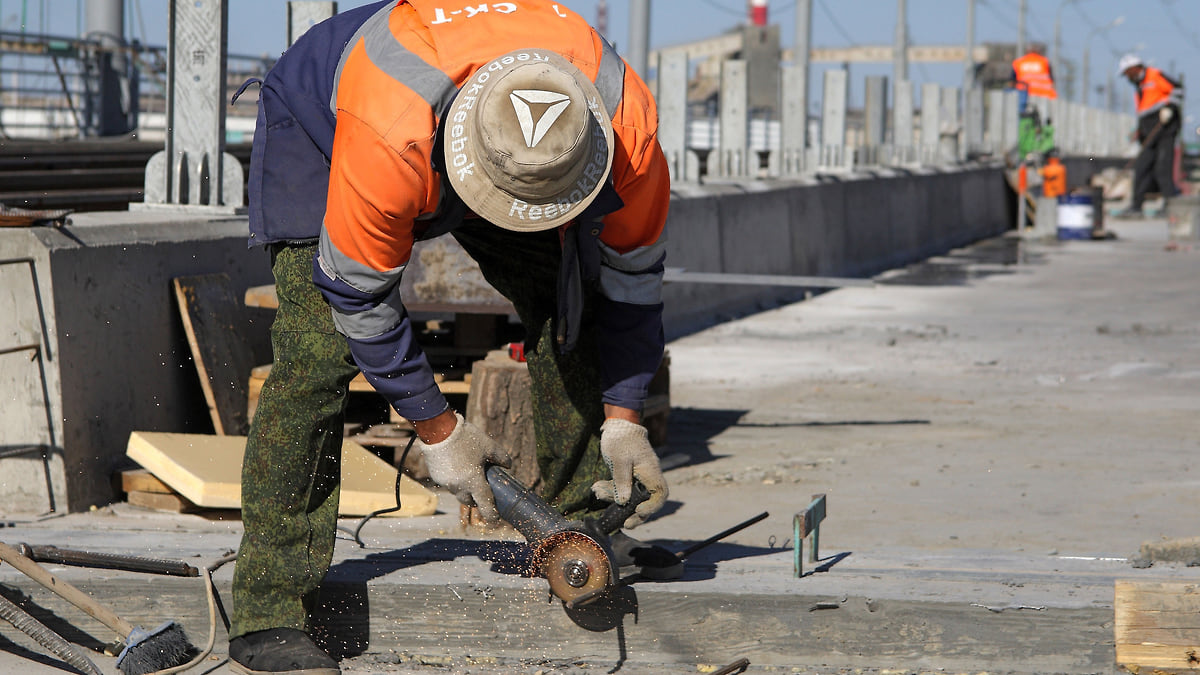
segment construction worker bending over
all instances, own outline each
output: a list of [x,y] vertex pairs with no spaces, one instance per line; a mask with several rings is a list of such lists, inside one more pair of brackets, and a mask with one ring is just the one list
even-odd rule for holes
[[[309,614],[333,554],[339,491],[339,460],[348,384],[359,370],[415,429],[431,478],[490,520],[498,518],[483,468],[509,462],[505,450],[448,406],[416,339],[400,293],[400,279],[415,242],[450,233],[478,263],[486,279],[512,302],[525,329],[543,497],[571,519],[597,513],[613,498],[624,504],[637,477],[652,495],[624,525],[634,526],[664,506],[668,488],[640,417],[648,385],[664,354],[661,293],[670,176],[656,137],[657,109],[645,84],[585,21],[558,2],[517,0],[451,12],[433,0],[388,1],[353,9],[313,27],[280,58],[262,84],[249,187],[251,243],[269,247],[280,305],[272,332],[275,359],[249,433],[242,480],[244,534],[235,571],[230,653],[234,669],[244,673],[338,673],[338,664],[309,639]],[[618,531],[611,538],[617,565],[645,546]]]
[[1173,178],[1175,147],[1180,129],[1183,89],[1180,83],[1168,77],[1157,68],[1146,66],[1138,55],[1128,54],[1119,59],[1118,69],[1136,88],[1136,107],[1138,118],[1136,137],[1142,147],[1134,162],[1134,174],[1131,204],[1117,215],[1125,217],[1141,217],[1145,195],[1156,190],[1166,201],[1179,193]]

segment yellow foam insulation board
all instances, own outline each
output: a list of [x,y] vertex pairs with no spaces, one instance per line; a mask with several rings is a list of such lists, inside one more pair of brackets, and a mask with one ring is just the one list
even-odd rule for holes
[[[199,506],[210,508],[241,508],[240,486],[242,461],[247,438],[238,436],[218,436],[156,432],[131,432],[126,454],[177,492]],[[341,466],[342,476],[339,515],[358,516],[395,506],[395,483],[397,470],[355,442],[347,440],[343,442]],[[436,511],[437,495],[409,477],[403,475],[400,490],[402,510],[382,515],[396,517],[430,515]]]

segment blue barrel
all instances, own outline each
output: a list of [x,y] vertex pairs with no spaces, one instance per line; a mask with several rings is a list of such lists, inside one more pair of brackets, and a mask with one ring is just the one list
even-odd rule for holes
[[1088,194],[1074,194],[1061,197],[1057,209],[1057,239],[1062,240],[1082,240],[1091,239],[1094,222],[1093,201],[1092,196]]

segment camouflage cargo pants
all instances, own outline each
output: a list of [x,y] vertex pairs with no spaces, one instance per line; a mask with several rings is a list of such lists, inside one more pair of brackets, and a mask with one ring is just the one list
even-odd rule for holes
[[[307,630],[318,588],[330,566],[335,541],[343,419],[349,382],[358,373],[344,338],[335,331],[328,306],[311,280],[315,245],[275,245],[271,255],[280,307],[271,330],[275,362],[264,385],[250,430],[243,466],[242,491],[244,532],[235,569],[230,637],[279,626]],[[599,453],[598,430],[603,418],[594,334],[585,322],[578,347],[566,356],[556,353],[554,329],[557,279],[561,250],[556,232],[514,234],[480,221],[459,228],[453,234],[479,264],[489,282],[512,301],[527,332],[526,352],[533,385],[534,423],[543,496],[565,514],[576,517],[599,509],[589,490],[592,482],[609,477]]]

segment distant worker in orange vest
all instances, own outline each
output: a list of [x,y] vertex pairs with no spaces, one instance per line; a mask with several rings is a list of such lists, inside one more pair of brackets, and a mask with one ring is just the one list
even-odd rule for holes
[[1049,61],[1044,55],[1044,48],[1040,45],[1032,45],[1029,52],[1013,61],[1013,78],[1017,89],[1027,92],[1028,95],[1051,99],[1057,98],[1052,71]]
[[1139,217],[1147,194],[1156,189],[1166,200],[1180,193],[1174,182],[1173,173],[1176,143],[1181,126],[1181,109],[1183,89],[1180,83],[1168,77],[1157,68],[1146,66],[1140,57],[1128,53],[1119,60],[1118,69],[1137,89],[1136,100],[1138,123],[1136,138],[1142,147],[1134,162],[1133,192],[1130,206],[1119,214],[1126,217]]
[[1057,199],[1065,195],[1067,191],[1067,175],[1066,168],[1061,162],[1056,151],[1051,150],[1047,155],[1045,165],[1038,170],[1043,178],[1042,192],[1044,197]]

